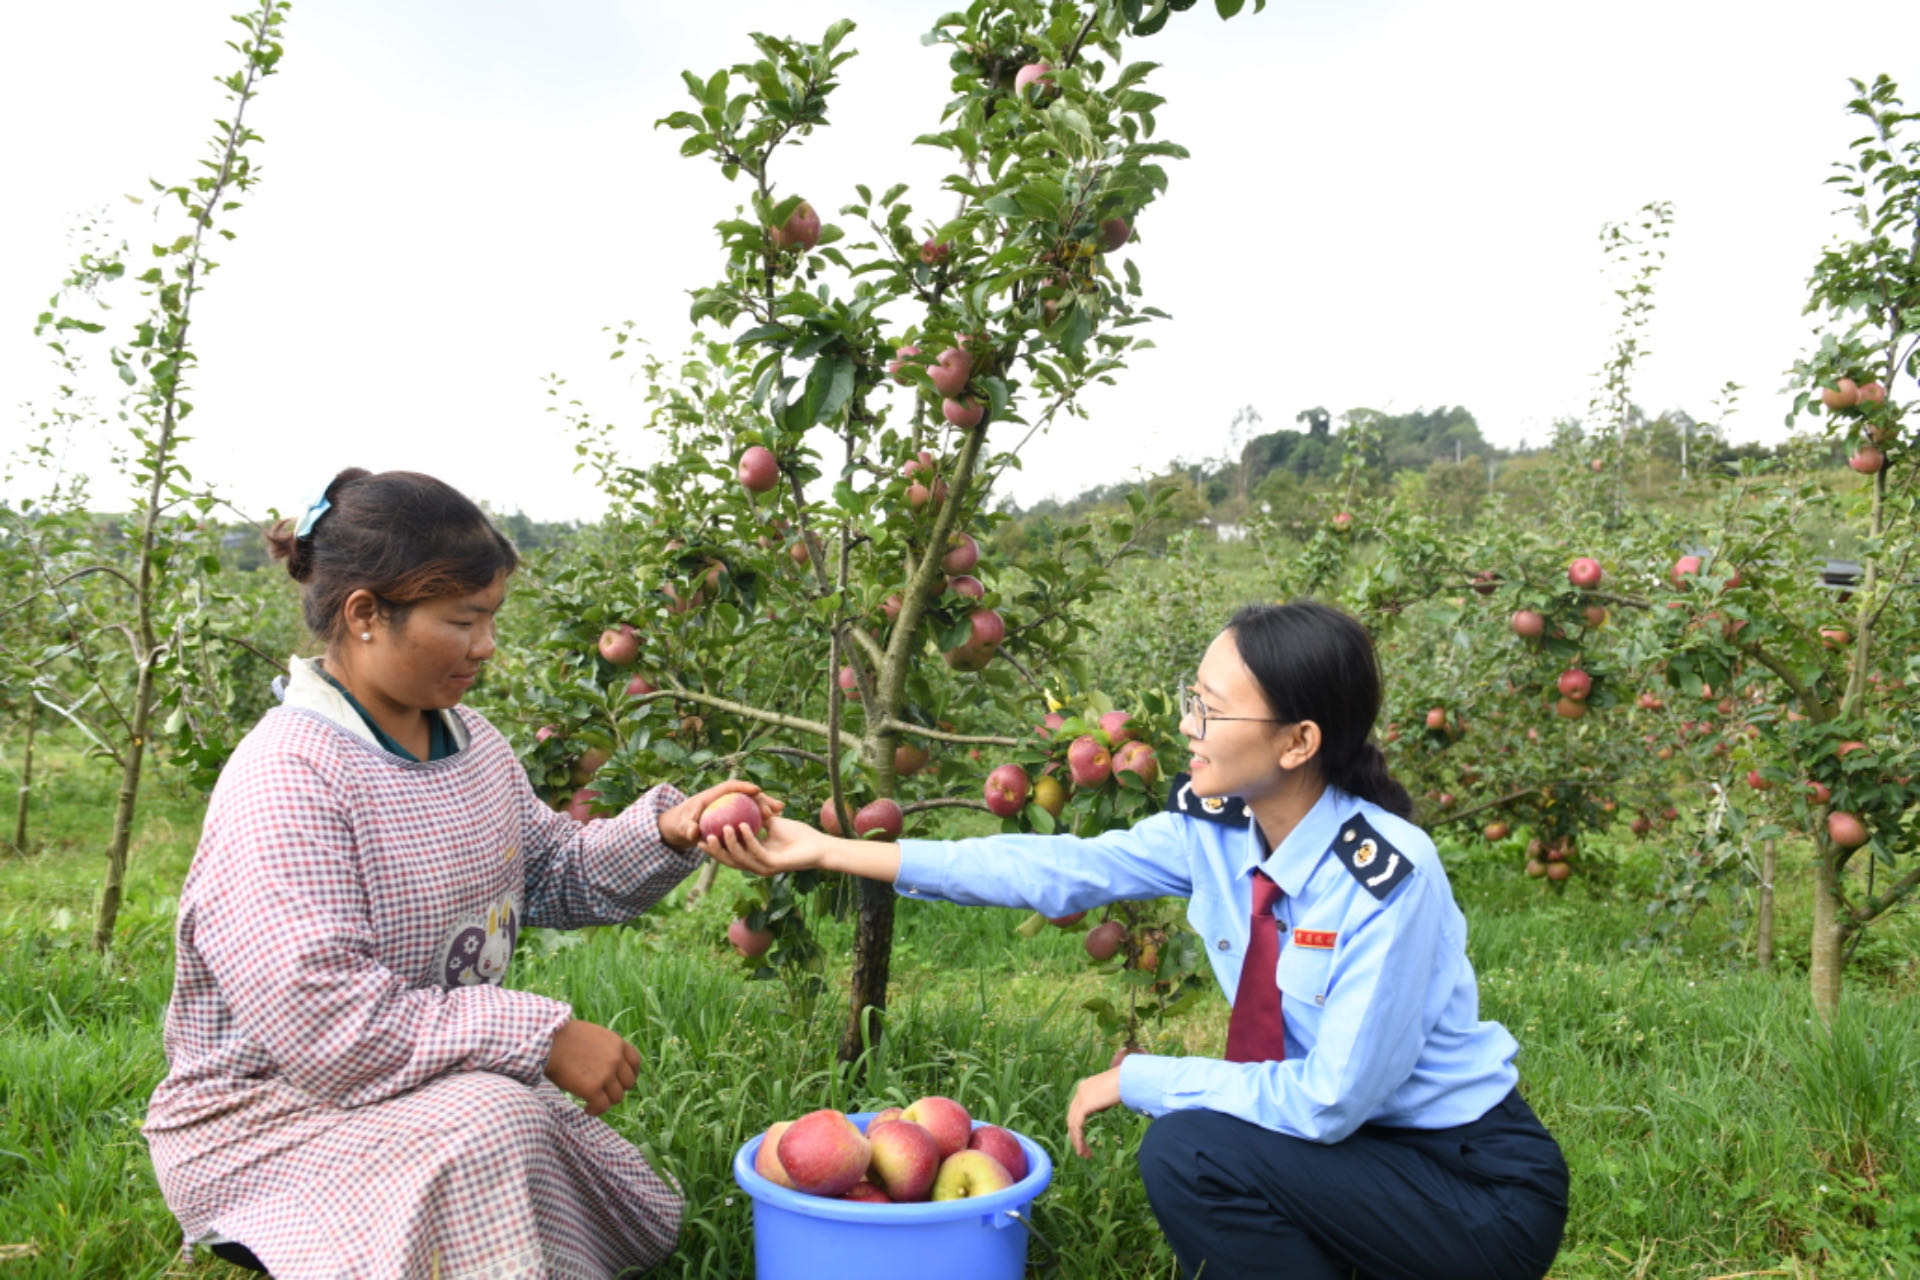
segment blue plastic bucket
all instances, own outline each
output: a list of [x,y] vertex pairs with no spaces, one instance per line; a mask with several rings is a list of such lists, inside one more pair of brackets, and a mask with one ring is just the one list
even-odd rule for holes
[[[1025,1274],[1030,1204],[1050,1183],[1053,1165],[1046,1151],[1022,1134],[1014,1133],[1028,1159],[1028,1175],[1009,1188],[975,1197],[935,1203],[875,1204],[814,1197],[777,1185],[754,1171],[753,1164],[764,1135],[755,1137],[738,1149],[732,1167],[734,1179],[753,1201],[756,1276],[761,1280],[842,1280],[846,1277],[898,1274],[917,1280],[1020,1280]],[[855,1113],[849,1117],[864,1131],[873,1113]]]

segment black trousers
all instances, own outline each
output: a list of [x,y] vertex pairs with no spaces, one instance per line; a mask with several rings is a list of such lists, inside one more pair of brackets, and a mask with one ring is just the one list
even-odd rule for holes
[[1210,1280],[1268,1277],[1308,1280],[1541,1280],[1558,1250],[1567,1213],[1569,1176],[1558,1146],[1516,1090],[1476,1122],[1437,1131],[1366,1125],[1341,1143],[1322,1144],[1282,1135],[1224,1113],[1196,1110],[1169,1113],[1152,1122],[1138,1158],[1149,1201],[1185,1273]]

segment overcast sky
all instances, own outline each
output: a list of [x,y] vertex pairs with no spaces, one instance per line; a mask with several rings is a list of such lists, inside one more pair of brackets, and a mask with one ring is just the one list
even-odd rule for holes
[[[1152,302],[1172,314],[1120,386],[1088,396],[1090,415],[1034,443],[1008,488],[1024,504],[1225,452],[1234,411],[1252,404],[1274,430],[1311,405],[1396,411],[1464,404],[1497,444],[1540,441],[1555,418],[1584,413],[1617,320],[1597,236],[1653,199],[1672,200],[1677,216],[1636,398],[1703,417],[1724,381],[1747,387],[1731,436],[1772,441],[1784,433],[1786,367],[1810,345],[1805,278],[1836,227],[1837,193],[1823,181],[1859,129],[1845,111],[1849,78],[1892,73],[1920,104],[1920,5],[1908,0],[1617,0],[1607,5],[1508,0],[1271,0],[1265,12],[1221,23],[1203,3],[1129,54],[1159,62],[1160,134],[1192,149],[1131,245]],[[815,39],[838,16],[859,22],[828,129],[786,156],[775,181],[833,215],[858,183],[912,182],[916,212],[942,217],[952,199],[936,189],[941,152],[911,146],[950,95],[944,51],[918,43],[943,6],[910,0],[725,0],[299,0],[284,29],[288,55],[251,110],[263,175],[194,314],[199,361],[188,462],[248,512],[295,506],[342,465],[430,470],[497,508],[555,520],[599,511],[541,383],[554,372],[602,418],[639,424],[633,361],[608,364],[606,328],[628,320],[667,356],[685,347],[687,294],[721,269],[713,227],[744,196],[653,122],[686,102],[679,74],[749,59],[754,29]],[[8,5],[0,20],[0,161],[12,192],[0,213],[0,431],[12,449],[55,380],[30,326],[68,266],[75,219],[157,178],[184,181],[211,135],[237,0],[89,0],[88,4]],[[100,474],[95,503],[120,506],[125,485]],[[71,461],[99,475],[105,455],[80,444]],[[137,244],[152,234],[122,211]]]

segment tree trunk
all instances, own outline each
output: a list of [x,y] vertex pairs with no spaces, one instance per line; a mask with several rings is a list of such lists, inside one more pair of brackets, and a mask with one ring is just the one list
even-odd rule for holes
[[29,815],[36,732],[38,715],[38,703],[30,693],[27,701],[25,735],[20,782],[18,790],[12,846],[17,853],[23,856],[28,852]]
[[1842,989],[1843,947],[1845,940],[1839,889],[1839,852],[1825,838],[1817,840],[1812,932],[1810,946],[1810,985],[1814,1012],[1823,1025],[1830,1024],[1839,1007]]
[[1774,888],[1778,862],[1776,842],[1768,839],[1763,845],[1761,870],[1756,917],[1756,962],[1761,971],[1770,971],[1773,966],[1775,911],[1775,897]]
[[153,650],[149,645],[141,663],[135,690],[132,725],[114,817],[112,834],[107,854],[107,872],[98,904],[92,940],[94,951],[104,953],[111,948],[118,912],[123,896],[133,824],[136,813],[142,766],[153,704]]
[[875,881],[862,881],[850,990],[850,1016],[837,1054],[841,1062],[855,1062],[870,1042],[879,1041],[886,1007],[896,895],[893,885]]

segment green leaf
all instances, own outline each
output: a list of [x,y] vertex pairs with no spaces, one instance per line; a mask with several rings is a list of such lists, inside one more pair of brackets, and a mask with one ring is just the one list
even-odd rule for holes
[[1216,7],[1220,17],[1224,20],[1236,16],[1243,8],[1244,0],[1216,0]]

